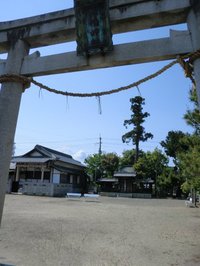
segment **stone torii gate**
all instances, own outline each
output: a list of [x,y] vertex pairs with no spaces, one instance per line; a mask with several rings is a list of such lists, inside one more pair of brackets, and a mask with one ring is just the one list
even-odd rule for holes
[[[184,55],[188,53],[194,52],[200,49],[200,0],[109,0],[109,10],[112,34],[127,32],[184,23],[188,23],[188,31],[171,31],[169,37],[165,38],[137,42],[125,44],[114,45],[114,50],[104,55],[97,54],[90,57],[78,56],[76,52],[68,52],[60,54],[40,57],[39,51],[29,56],[29,49],[34,48],[72,41],[76,39],[74,8],[18,20],[5,22],[0,22],[0,53],[8,53],[7,60],[0,60],[0,75],[9,74],[17,74],[29,77],[94,69],[165,60],[173,59],[180,55]],[[8,174],[14,139],[15,132],[21,97],[24,90],[24,86],[23,82],[10,80],[3,83],[0,93],[0,221],[1,223]],[[197,88],[199,103],[200,101],[200,59],[196,58],[193,63],[194,73]]]

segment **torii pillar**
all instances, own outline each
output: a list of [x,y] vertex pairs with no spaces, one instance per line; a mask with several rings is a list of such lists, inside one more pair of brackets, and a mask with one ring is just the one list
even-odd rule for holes
[[[20,106],[21,98],[24,88],[23,84],[19,82],[7,82],[2,85],[0,92],[0,157],[1,155],[0,162],[0,225],[1,223],[7,183],[9,171],[9,167],[11,159],[14,141],[15,132],[16,128],[18,115]],[[28,46],[24,41],[17,38],[17,33],[13,34],[16,38],[12,38],[7,60],[6,65],[5,74],[19,74],[21,69],[22,62],[24,58],[24,56],[28,55],[29,50]]]
[[[191,35],[191,39],[194,51],[196,51],[200,49],[200,1],[198,0],[193,0],[192,7],[189,13],[187,21],[189,30]],[[194,73],[196,85],[198,99],[199,107],[200,110],[200,58],[198,58],[193,62],[194,68]]]

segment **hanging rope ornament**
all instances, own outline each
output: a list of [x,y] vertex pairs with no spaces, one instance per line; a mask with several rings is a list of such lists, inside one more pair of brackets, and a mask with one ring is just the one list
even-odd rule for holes
[[67,95],[66,97],[66,109],[68,112],[69,108],[69,99]]
[[140,96],[142,96],[138,85],[137,88],[137,89]]
[[39,88],[39,98],[42,98],[43,97],[42,92],[42,88]]
[[102,112],[101,100],[100,96],[96,96],[96,98],[98,102],[98,111],[101,116]]

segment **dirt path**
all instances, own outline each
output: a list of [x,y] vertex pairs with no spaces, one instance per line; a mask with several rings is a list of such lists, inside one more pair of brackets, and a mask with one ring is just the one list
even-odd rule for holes
[[7,264],[17,266],[47,266],[125,266],[173,266],[177,265],[184,266],[195,266],[200,265],[200,238],[199,234],[200,222],[200,208],[186,208],[183,201],[173,200],[106,198],[101,198],[99,202],[92,202],[81,200],[70,200],[62,198],[33,197],[18,195],[7,195],[5,205],[2,226],[0,230],[0,264]]

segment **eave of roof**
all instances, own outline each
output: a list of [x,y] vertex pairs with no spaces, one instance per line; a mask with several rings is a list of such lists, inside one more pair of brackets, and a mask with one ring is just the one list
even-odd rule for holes
[[54,168],[62,173],[68,173],[75,174],[79,173],[79,174],[83,173],[83,169],[82,171],[79,169],[75,169],[64,167],[58,166],[54,166]]
[[30,158],[20,157],[15,157],[10,161],[13,163],[45,163],[53,159],[50,158],[36,158],[32,157],[34,158],[28,157]]
[[102,178],[97,181],[99,182],[110,182],[110,183],[114,182],[118,182],[118,179],[116,178]]
[[114,177],[134,177],[137,175],[134,173],[116,173],[115,172]]

